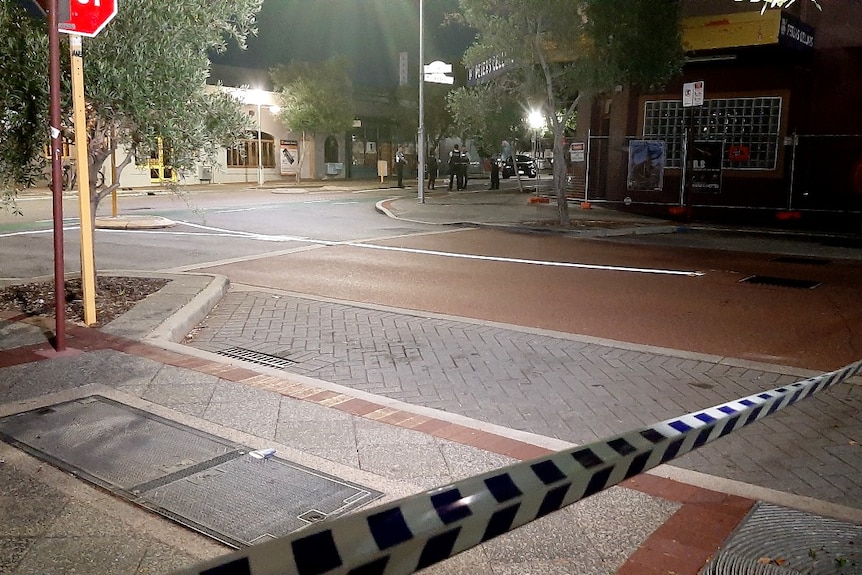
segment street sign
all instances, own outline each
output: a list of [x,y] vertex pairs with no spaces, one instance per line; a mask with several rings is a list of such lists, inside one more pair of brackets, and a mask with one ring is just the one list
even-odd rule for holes
[[424,81],[433,83],[452,84],[454,83],[454,77],[447,75],[452,73],[452,65],[441,61],[435,61],[430,64],[424,66]]
[[704,82],[702,81],[686,83],[683,86],[683,98],[682,96],[683,107],[702,106],[704,102]]
[[70,0],[70,13],[69,20],[59,25],[59,30],[65,33],[89,37],[95,37],[117,13],[117,0]]

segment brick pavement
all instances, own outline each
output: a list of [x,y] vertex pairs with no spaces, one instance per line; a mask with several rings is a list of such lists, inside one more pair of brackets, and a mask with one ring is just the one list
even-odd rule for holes
[[[811,374],[802,370],[618,343],[443,316],[415,315],[405,311],[297,297],[283,293],[248,290],[233,287],[186,344],[214,353],[235,346],[295,361],[287,370],[381,396],[581,444],[787,383]],[[703,473],[862,509],[862,448],[856,443],[862,423],[862,390],[857,381],[827,392],[675,461],[674,465]]]

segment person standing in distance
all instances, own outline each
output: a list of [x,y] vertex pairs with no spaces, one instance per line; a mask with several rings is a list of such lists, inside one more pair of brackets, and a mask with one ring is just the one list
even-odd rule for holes
[[449,175],[449,179],[448,190],[451,191],[455,182],[458,177],[460,158],[460,152],[459,145],[455,144],[452,151],[449,153],[447,166]]
[[458,166],[458,189],[461,190],[465,189],[467,184],[467,175],[469,164],[469,156],[466,150],[461,150]]
[[500,181],[500,163],[498,158],[495,156],[491,158],[490,175],[490,189],[494,190],[499,189]]
[[399,146],[395,155],[396,170],[397,176],[398,187],[403,189],[403,179],[404,165],[406,161],[402,146]]
[[434,190],[436,186],[436,179],[438,171],[438,162],[434,151],[431,151],[427,160],[428,185],[428,189]]

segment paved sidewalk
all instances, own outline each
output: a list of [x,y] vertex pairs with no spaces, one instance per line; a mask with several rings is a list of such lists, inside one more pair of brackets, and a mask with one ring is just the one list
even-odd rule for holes
[[[70,326],[67,353],[55,354],[46,339],[52,322],[0,314],[0,417],[96,394],[256,449],[270,448],[294,462],[382,491],[386,501],[497,467],[793,381],[808,372],[537,331],[392,310],[229,286],[222,277],[183,273],[128,314],[99,330]],[[778,561],[784,536],[825,516],[862,526],[862,457],[859,446],[861,392],[857,380],[753,425],[652,474],[645,474],[432,568],[431,573],[659,574],[696,575],[757,504],[762,500],[808,513],[793,525],[773,524],[769,530],[779,547],[753,550]],[[0,573],[165,573],[229,551],[226,547],[106,492],[0,441]],[[529,226],[553,216],[549,205],[528,204],[523,194],[479,193],[428,194],[425,205],[403,194],[378,206],[390,216],[446,224]],[[674,229],[673,223],[632,217],[602,209],[572,210],[586,230],[602,233],[666,232]],[[228,346],[283,356],[293,364],[282,370],[220,355]],[[510,412],[494,402],[496,395],[517,393],[523,408]]]

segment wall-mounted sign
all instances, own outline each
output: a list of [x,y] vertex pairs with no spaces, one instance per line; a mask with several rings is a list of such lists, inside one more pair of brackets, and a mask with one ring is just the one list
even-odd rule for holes
[[782,14],[779,26],[778,41],[781,45],[800,50],[811,50],[814,46],[814,37],[815,29],[795,18],[786,14]]
[[683,107],[702,106],[704,101],[704,82],[702,81],[684,83],[682,98]]
[[691,187],[692,191],[718,193],[721,189],[722,164],[723,156],[723,141],[698,141],[693,144],[691,153],[692,163],[692,182]]
[[295,140],[280,140],[280,175],[297,174],[299,163],[299,157],[298,142]]
[[570,145],[570,158],[571,162],[585,162],[585,144],[582,142],[572,142]]

